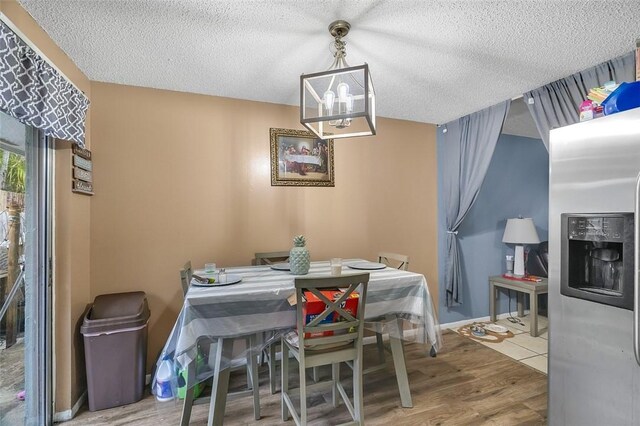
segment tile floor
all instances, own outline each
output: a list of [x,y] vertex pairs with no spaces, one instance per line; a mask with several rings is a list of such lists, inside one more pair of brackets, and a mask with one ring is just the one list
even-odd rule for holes
[[[502,342],[498,343],[485,342],[479,341],[483,345],[506,355],[541,372],[547,374],[548,333],[547,329],[548,325],[548,321],[546,317],[538,316],[539,330],[542,330],[539,336],[534,338],[529,333],[530,325],[528,316],[520,318],[522,324],[513,323],[506,319],[499,320],[495,323],[505,326],[514,334],[513,338],[504,339]],[[453,331],[457,331],[457,326]]]

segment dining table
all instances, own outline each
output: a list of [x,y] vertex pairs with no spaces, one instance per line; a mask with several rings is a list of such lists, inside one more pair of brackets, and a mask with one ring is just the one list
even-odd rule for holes
[[[194,398],[193,386],[213,376],[208,425],[222,425],[229,384],[229,372],[232,366],[259,355],[264,347],[279,340],[280,336],[296,327],[296,310],[290,298],[295,294],[294,280],[297,276],[277,265],[225,267],[226,277],[217,284],[204,284],[193,278],[178,317],[157,363],[169,357],[177,370],[186,371],[186,396],[183,403],[181,424],[188,425]],[[370,274],[365,305],[365,328],[388,336],[402,407],[411,407],[412,403],[403,349],[403,340],[425,344],[425,356],[435,356],[442,343],[440,328],[426,279],[422,274],[400,270],[360,259],[347,259],[343,261],[342,275],[366,272]],[[331,276],[330,261],[312,262],[307,276]],[[207,365],[201,369],[200,343],[204,340],[210,343]],[[195,270],[196,277],[208,276],[206,272]],[[257,369],[249,372],[257,384]],[[246,342],[246,347],[238,349],[238,341]],[[155,377],[151,389],[155,389]]]

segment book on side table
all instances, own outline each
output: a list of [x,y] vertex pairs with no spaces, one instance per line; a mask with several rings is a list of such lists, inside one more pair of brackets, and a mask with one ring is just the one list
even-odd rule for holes
[[541,282],[543,279],[540,277],[535,276],[531,275],[519,276],[510,275],[505,273],[501,276],[504,278],[518,281],[535,282]]

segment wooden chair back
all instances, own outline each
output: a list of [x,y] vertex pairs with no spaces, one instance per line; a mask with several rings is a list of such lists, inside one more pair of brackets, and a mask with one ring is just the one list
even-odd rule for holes
[[180,278],[183,291],[183,295],[186,295],[187,291],[188,291],[192,276],[193,271],[192,270],[191,261],[189,261],[184,264],[183,269],[180,270]]
[[[302,355],[305,349],[326,349],[339,346],[341,348],[352,343],[357,349],[362,343],[365,305],[369,278],[369,273],[360,274],[337,277],[304,277],[295,279],[295,283],[297,302],[297,320],[299,348]],[[307,324],[303,315],[304,301],[304,296],[307,292],[314,295],[325,304],[325,309]],[[355,293],[358,288],[358,307],[355,316],[345,310],[345,303],[350,296]],[[336,290],[337,295],[331,299],[321,292],[325,290]],[[331,315],[334,321],[326,323],[321,322]],[[305,337],[306,333],[311,333],[317,337]],[[323,332],[332,332],[332,335],[323,336]]]
[[277,251],[275,252],[259,252],[255,253],[253,261],[254,265],[271,265],[275,263],[283,262],[287,262],[289,259],[290,251]]
[[402,270],[407,271],[408,269],[410,257],[409,256],[400,254],[385,252],[380,252],[378,255],[378,262],[383,263],[391,267]]

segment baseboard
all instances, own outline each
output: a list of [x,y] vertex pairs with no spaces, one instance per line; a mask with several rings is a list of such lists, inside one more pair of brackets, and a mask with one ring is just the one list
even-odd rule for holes
[[[87,391],[85,390],[81,395],[74,405],[70,410],[66,410],[61,412],[55,412],[53,415],[53,422],[64,422],[73,419],[79,410],[86,401],[87,397]],[[149,385],[152,376],[148,373],[145,377],[145,385]]]
[[[490,322],[490,316],[486,316],[484,317],[475,318],[471,319],[467,319],[459,321],[441,324],[441,329],[451,329],[458,328],[467,324],[475,322]],[[499,314],[497,315],[497,319],[504,319],[510,316],[517,316],[518,314],[516,310],[515,312]],[[524,310],[525,315],[530,311]]]
[[87,398],[87,391],[85,390],[80,396],[79,398],[70,410],[66,410],[61,412],[55,412],[53,415],[53,423],[60,422],[64,422],[73,419],[79,410],[85,402]]

